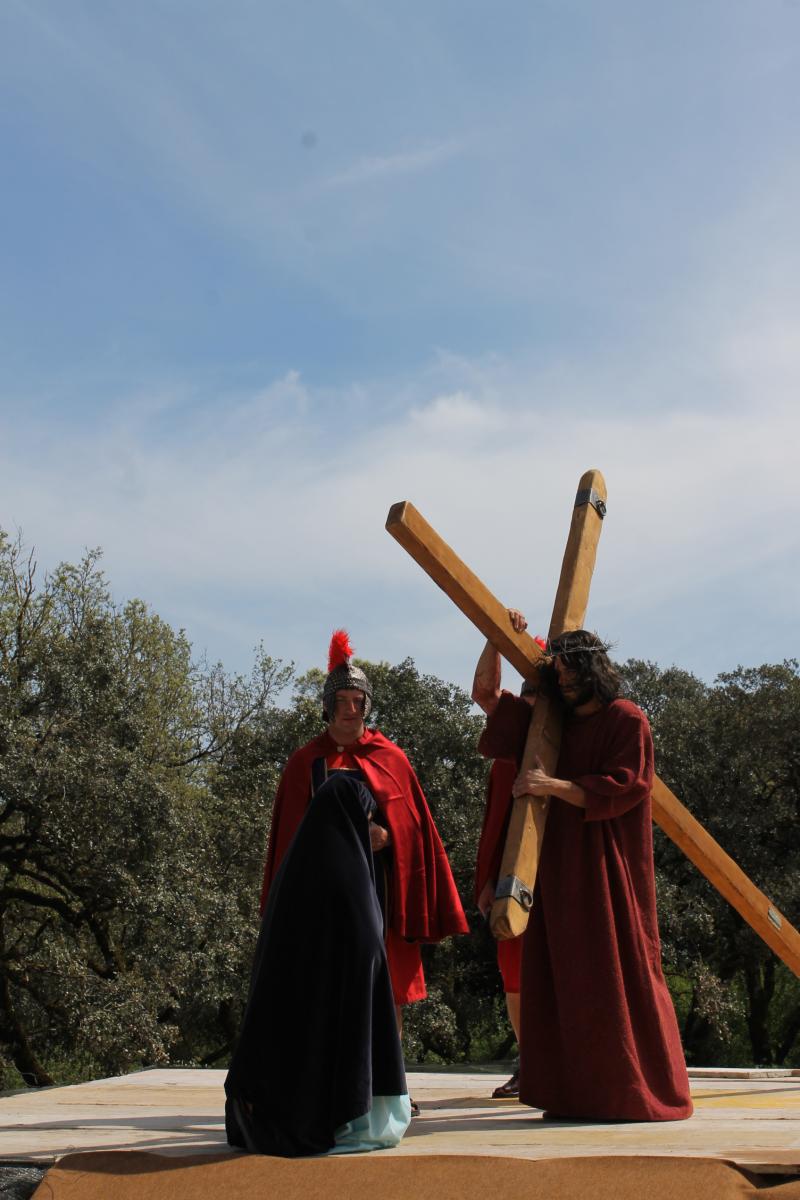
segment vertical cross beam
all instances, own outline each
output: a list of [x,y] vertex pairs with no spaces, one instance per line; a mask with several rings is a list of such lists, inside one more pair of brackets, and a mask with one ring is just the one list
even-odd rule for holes
[[[513,801],[497,887],[490,915],[491,931],[497,939],[512,938],[522,933],[527,925],[546,825],[549,802],[548,797],[519,796]],[[549,630],[552,639],[565,631],[583,628],[607,496],[605,482],[598,469],[584,473],[579,482]],[[560,706],[541,693],[532,714],[521,765],[522,770],[532,769],[538,757],[549,775],[554,776],[560,748],[562,720]]]

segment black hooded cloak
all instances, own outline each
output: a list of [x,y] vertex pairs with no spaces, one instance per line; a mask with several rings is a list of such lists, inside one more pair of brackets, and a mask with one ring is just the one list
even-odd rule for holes
[[249,998],[240,1036],[226,1079],[226,1129],[229,1143],[260,1153],[290,1157],[323,1153],[333,1149],[336,1129],[370,1111],[373,1096],[401,1096],[407,1092],[369,837],[369,817],[376,804],[365,784],[344,775],[334,775],[316,792],[272,883],[255,953]]

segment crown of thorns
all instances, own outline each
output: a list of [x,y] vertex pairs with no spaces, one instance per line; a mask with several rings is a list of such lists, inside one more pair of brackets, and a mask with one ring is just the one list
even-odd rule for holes
[[[550,657],[568,657],[573,654],[586,653],[602,653],[607,654],[611,647],[611,643],[602,641],[597,634],[582,630],[581,633],[573,632],[564,633],[554,638],[547,637],[546,652]],[[581,639],[589,637],[595,640],[587,644]],[[576,639],[571,645],[570,639]]]

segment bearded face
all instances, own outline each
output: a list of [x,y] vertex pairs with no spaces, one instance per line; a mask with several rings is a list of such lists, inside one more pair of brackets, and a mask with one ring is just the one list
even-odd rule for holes
[[567,666],[562,657],[555,658],[555,667],[558,683],[559,691],[566,707],[571,710],[578,708],[592,700],[596,696],[593,681],[583,681],[575,670]]

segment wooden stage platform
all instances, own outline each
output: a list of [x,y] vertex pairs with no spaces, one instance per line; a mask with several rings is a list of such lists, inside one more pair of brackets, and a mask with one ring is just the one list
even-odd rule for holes
[[[593,1124],[544,1121],[540,1112],[511,1101],[490,1100],[491,1090],[506,1077],[495,1070],[476,1068],[409,1072],[410,1090],[422,1109],[399,1147],[380,1156],[474,1155],[532,1159],[596,1156],[684,1156],[720,1158],[762,1174],[800,1175],[800,1071],[765,1071],[691,1072],[696,1115],[689,1121],[660,1124]],[[149,1070],[85,1084],[0,1095],[0,1164],[50,1164],[67,1152],[130,1149],[168,1154],[218,1153],[226,1149],[223,1122],[223,1070]]]

